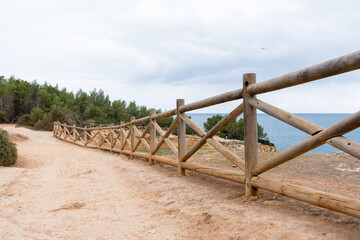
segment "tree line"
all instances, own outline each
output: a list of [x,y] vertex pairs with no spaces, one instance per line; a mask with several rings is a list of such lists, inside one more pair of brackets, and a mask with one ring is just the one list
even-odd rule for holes
[[[47,130],[51,130],[54,121],[60,121],[68,124],[85,125],[112,124],[120,124],[120,121],[129,121],[131,116],[138,118],[144,117],[149,115],[150,108],[142,105],[137,105],[135,101],[126,102],[125,100],[119,100],[111,101],[108,95],[105,95],[104,91],[94,89],[88,93],[80,89],[75,93],[69,91],[65,88],[59,89],[58,85],[54,86],[47,83],[40,84],[35,81],[29,82],[12,76],[8,78],[0,75],[0,122],[7,123],[17,123],[20,125],[26,125],[33,126],[37,129]],[[171,124],[171,118],[159,120],[159,124],[163,126]],[[160,114],[161,109],[155,111]]]
[[[0,75],[0,122],[7,123],[17,123],[17,125],[30,126],[40,130],[53,130],[53,122],[57,121],[71,125],[84,126],[91,126],[103,124],[113,124],[118,125],[122,121],[129,122],[132,115],[138,118],[149,116],[150,108],[142,105],[137,105],[135,101],[126,102],[125,100],[119,100],[111,101],[104,91],[94,89],[88,93],[80,89],[75,93],[69,91],[65,88],[59,89],[58,85],[53,86],[47,83],[40,84],[35,81],[31,82],[16,78],[13,76],[6,78]],[[219,132],[220,137],[231,139],[244,140],[244,124],[243,119],[232,122]],[[216,115],[206,120],[208,121],[204,125],[205,130],[208,131],[224,117],[220,115]],[[270,141],[262,126],[258,125],[259,142],[269,145],[273,145]],[[170,117],[156,120],[162,128],[168,128],[174,119],[173,117]],[[196,134],[193,130],[187,126],[187,134]],[[156,112],[160,113],[162,109],[157,109]],[[177,134],[177,129],[172,133]]]

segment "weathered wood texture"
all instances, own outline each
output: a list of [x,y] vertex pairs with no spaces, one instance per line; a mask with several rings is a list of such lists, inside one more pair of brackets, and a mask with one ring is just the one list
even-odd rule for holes
[[[123,150],[125,145],[126,139],[125,141],[126,137],[126,133],[123,132],[125,132],[123,128],[121,128],[120,131],[120,149]],[[124,121],[121,121],[120,124],[124,124]]]
[[[220,143],[211,137],[210,138],[211,134],[207,135],[210,131],[207,133],[202,129],[199,127],[187,117],[186,116],[182,116],[182,118],[195,132],[201,136],[202,136],[201,140],[192,147],[185,155],[182,160],[184,163],[189,157],[190,159],[191,155],[195,153],[194,149],[200,149],[201,146],[203,146],[203,139],[204,139],[212,146],[224,156],[237,166],[242,170],[246,169],[245,168],[245,163],[240,157],[233,153],[225,147]],[[215,125],[213,129],[218,128],[222,125],[221,121],[216,125]],[[237,109],[242,111],[242,105],[240,105],[240,106],[235,109]],[[224,121],[229,121],[231,118],[226,120]]]
[[245,187],[247,197],[256,196],[258,195],[258,189],[251,185],[251,179],[253,175],[251,171],[254,166],[258,163],[258,143],[257,120],[257,113],[256,108],[252,107],[249,103],[250,98],[256,98],[250,94],[249,95],[248,89],[250,86],[256,83],[256,75],[252,73],[243,75],[243,86],[244,92],[243,90],[244,116],[244,130],[245,152],[245,176],[246,180]]
[[254,95],[273,91],[297,85],[332,76],[351,71],[358,69],[360,69],[360,51],[358,51],[353,53],[340,57],[306,68],[271,79],[266,81],[260,82],[249,87],[248,90],[249,94]]
[[216,177],[240,183],[244,183],[244,181],[245,177],[243,172],[232,170],[227,170],[215,168],[210,167],[193,163],[188,162],[184,162],[186,163],[183,163],[183,167],[186,169],[200,173]]
[[154,154],[159,150],[161,146],[170,135],[173,131],[177,125],[177,118],[174,119],[174,120],[167,131],[162,137],[158,144],[157,144],[155,148],[151,153]]
[[141,143],[145,146],[145,147],[150,153],[150,148],[151,148],[147,141],[144,138],[147,133],[149,130],[151,125],[149,124],[142,133],[138,130],[136,126],[134,126],[134,131],[135,129],[136,134],[139,138],[138,141],[134,147],[133,151],[137,151],[136,150]]
[[259,164],[253,168],[252,173],[253,175],[257,175],[262,173],[285,162],[324,144],[327,140],[333,138],[333,137],[342,135],[355,129],[360,126],[360,111],[355,113],[341,121],[327,128],[315,135],[297,144],[269,159]]
[[154,162],[153,158],[152,156],[156,146],[156,130],[154,124],[155,122],[156,121],[150,118],[156,114],[154,113],[156,113],[154,109],[152,109],[149,114],[150,114],[149,132],[150,134],[150,153],[149,163],[151,166]]
[[166,134],[156,122],[153,122],[153,124],[156,129],[163,138],[166,143],[170,148],[171,150],[175,155],[176,157],[178,154],[178,150],[171,140],[164,136],[166,135]]
[[134,128],[135,126],[133,122],[135,121],[135,117],[133,115],[130,119],[130,124],[131,122],[130,129],[130,142],[129,146],[131,150],[131,159],[133,159],[134,153],[133,155],[135,143],[136,138],[135,137],[135,132]]
[[156,114],[151,117],[151,119],[155,120],[157,119],[170,117],[177,114],[177,109],[173,109],[162,113]]
[[308,203],[352,216],[360,218],[360,200],[346,197],[321,191],[289,184],[285,184],[260,177],[253,177],[251,181],[253,186],[275,193]]
[[[252,98],[249,102],[252,106],[290,125],[310,135],[315,135],[325,129],[320,126],[290,113],[257,99]],[[359,159],[360,159],[360,144],[342,136],[337,136],[326,141],[329,144]]]
[[184,118],[185,114],[180,112],[180,107],[184,105],[184,99],[177,99],[177,117],[178,123],[177,123],[178,143],[178,174],[182,176],[186,175],[186,172],[184,168],[182,168],[182,160],[184,156],[186,153],[186,125],[183,119],[183,116]]
[[185,112],[194,110],[211,106],[239,99],[243,98],[242,97],[242,89],[238,89],[233,91],[228,92],[215,96],[199,101],[184,105],[178,110],[181,112]]

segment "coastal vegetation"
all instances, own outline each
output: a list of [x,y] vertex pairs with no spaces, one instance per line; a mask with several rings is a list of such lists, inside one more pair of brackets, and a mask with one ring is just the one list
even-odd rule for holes
[[[244,120],[245,119],[241,118],[238,120],[234,120],[226,126],[219,132],[219,136],[223,138],[229,139],[233,139],[244,140]],[[207,121],[203,124],[204,126],[205,131],[209,131],[219,122],[225,117],[219,114],[217,114],[207,119]],[[257,124],[258,136],[258,142],[267,145],[274,146],[274,144],[270,142],[269,138],[263,127],[261,125]]]
[[15,164],[18,156],[17,153],[17,149],[14,143],[12,143],[9,139],[8,133],[2,129],[0,129],[0,166],[9,166]]
[[[135,101],[126,102],[125,100],[117,100],[111,101],[108,95],[105,94],[103,90],[93,90],[88,93],[81,89],[74,93],[65,88],[59,89],[58,85],[53,86],[47,83],[40,84],[35,81],[29,82],[12,76],[8,78],[0,75],[0,122],[7,123],[16,123],[21,126],[25,126],[39,130],[53,130],[53,122],[58,121],[71,125],[84,126],[91,126],[103,124],[120,124],[121,121],[129,121],[131,116],[141,118],[149,115],[150,107],[137,105]],[[238,121],[235,120],[219,132],[220,137],[231,139],[238,139],[243,140],[244,136],[244,127],[243,118]],[[221,115],[216,115],[204,122],[204,127],[207,131],[223,118]],[[258,124],[259,142],[273,146],[262,127]],[[173,116],[157,120],[158,124],[164,128],[169,127],[173,120]],[[195,134],[191,128],[187,127],[187,134]],[[177,135],[177,129],[175,129],[173,134]],[[160,113],[162,109],[157,109],[156,112]]]
[[[0,75],[0,122],[7,123],[16,123],[23,126],[29,126],[39,130],[52,130],[54,120],[72,125],[73,124],[80,125],[118,124],[122,121],[129,121],[131,116],[139,118],[149,115],[150,108],[145,106],[137,105],[135,101],[126,102],[125,100],[119,100],[111,101],[108,95],[105,95],[104,91],[94,89],[88,93],[80,89],[75,93],[69,91],[65,88],[59,89],[58,85],[54,86],[47,83],[40,84],[35,81],[29,82],[13,77],[6,78]],[[169,126],[172,122],[172,118],[166,118],[158,121],[159,125],[163,127]],[[155,111],[160,114],[161,109]]]

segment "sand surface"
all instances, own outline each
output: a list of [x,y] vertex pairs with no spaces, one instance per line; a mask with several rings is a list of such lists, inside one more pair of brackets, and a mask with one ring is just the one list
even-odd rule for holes
[[[93,239],[97,240],[108,239],[360,239],[360,220],[315,207],[274,194],[262,192],[259,200],[243,201],[244,191],[243,185],[193,173],[185,177],[178,177],[176,168],[156,164],[152,166],[141,160],[131,160],[126,157],[99,150],[88,149],[64,142],[52,136],[51,132],[32,131],[24,128],[16,128],[12,125],[0,125],[0,127],[8,131],[17,144],[19,155],[18,163],[13,167],[0,167],[0,239]],[[273,176],[283,177],[275,172]]]

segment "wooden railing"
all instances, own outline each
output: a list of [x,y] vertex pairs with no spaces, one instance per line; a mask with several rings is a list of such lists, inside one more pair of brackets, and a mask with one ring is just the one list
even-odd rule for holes
[[[222,94],[189,104],[185,104],[183,99],[178,99],[174,109],[158,114],[152,109],[149,116],[138,119],[132,117],[130,122],[114,126],[91,128],[83,128],[58,123],[54,123],[54,136],[59,138],[85,147],[102,149],[138,157],[149,159],[150,165],[155,161],[177,167],[179,175],[185,175],[187,170],[193,171],[245,184],[246,197],[258,196],[258,189],[262,189],[325,208],[360,218],[360,200],[299,186],[277,182],[261,176],[261,174],[302,154],[327,143],[355,157],[360,159],[360,144],[346,138],[342,135],[355,129],[360,126],[360,112],[355,113],[343,120],[325,129],[315,124],[269,104],[257,99],[257,95],[305,83],[355,70],[360,68],[360,51],[341,57],[307,68],[256,84],[256,75],[252,73],[243,75],[243,88]],[[309,138],[270,158],[260,163],[258,161],[257,109],[262,111],[310,135]],[[243,102],[210,130],[206,132],[185,115],[186,112],[243,98]],[[241,158],[226,148],[213,137],[223,128],[244,112],[245,138],[245,159]],[[220,169],[189,162],[186,161],[197,152],[205,143],[209,144],[234,164],[237,168],[233,170]],[[201,138],[193,147],[187,150],[186,145],[186,125],[190,126]],[[162,156],[156,154],[164,143],[171,149],[177,160]],[[158,125],[156,119],[176,116],[169,128],[165,131]],[[177,126],[177,147],[168,137]],[[138,123],[146,126],[142,132],[137,128]],[[137,151],[141,144],[146,152]],[[157,140],[156,134],[160,135],[160,139]]]

